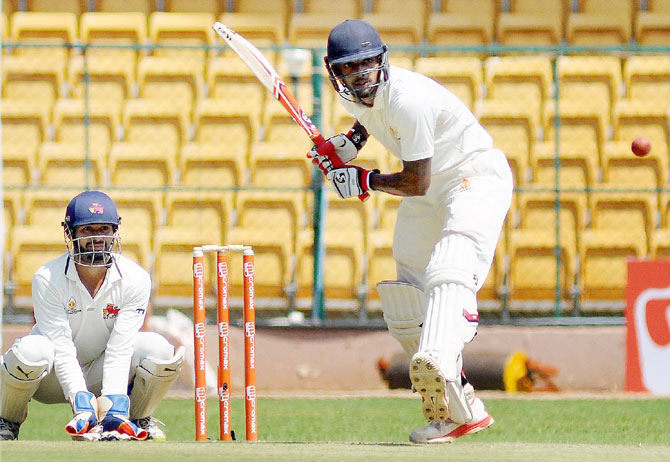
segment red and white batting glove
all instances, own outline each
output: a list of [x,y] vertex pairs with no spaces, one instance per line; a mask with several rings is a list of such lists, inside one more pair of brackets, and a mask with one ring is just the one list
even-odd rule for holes
[[342,166],[356,158],[359,151],[364,146],[367,139],[362,132],[352,129],[346,134],[338,134],[328,139],[321,147],[313,146],[311,150],[307,155],[312,161],[324,174],[328,174],[331,170],[337,166]]
[[352,197],[360,196],[371,190],[370,182],[370,178],[373,173],[380,173],[377,169],[371,171],[357,166],[346,166],[348,167],[337,168],[330,170],[327,177],[333,184],[338,195],[344,199]]

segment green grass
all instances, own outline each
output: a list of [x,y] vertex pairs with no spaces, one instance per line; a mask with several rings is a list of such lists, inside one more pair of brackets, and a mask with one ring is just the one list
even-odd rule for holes
[[[325,461],[356,460],[366,461],[421,460],[500,460],[601,460],[609,462],[621,460],[670,460],[670,399],[519,399],[489,398],[484,400],[497,423],[480,434],[465,437],[451,445],[418,446],[407,444],[408,433],[424,424],[417,399],[393,398],[260,399],[258,403],[260,444],[236,443],[194,443],[193,401],[189,399],[168,399],[162,403],[155,416],[166,424],[169,443],[92,443],[70,442],[63,429],[71,414],[69,406],[31,403],[28,419],[21,429],[21,441],[1,443],[0,451],[3,460],[39,460],[48,457],[48,461],[101,458],[113,448],[118,458],[167,462],[174,460],[210,460],[221,455],[228,460],[290,461],[311,460]],[[233,399],[233,426],[240,441],[244,438],[243,401]],[[210,438],[218,439],[218,407],[215,399],[208,402]]]

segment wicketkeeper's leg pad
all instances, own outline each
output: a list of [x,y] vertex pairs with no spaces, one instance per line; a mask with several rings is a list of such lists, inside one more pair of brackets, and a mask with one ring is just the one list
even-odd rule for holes
[[377,289],[381,300],[384,319],[387,324],[389,332],[400,344],[410,359],[417,351],[425,312],[425,297],[423,291],[414,285],[398,281],[384,281],[377,284]]
[[178,378],[184,359],[185,348],[181,346],[176,351],[172,357],[168,359],[160,359],[152,357],[144,357],[140,362],[136,370],[135,376],[130,393],[130,419],[135,420],[151,416],[154,412],[175,380]]
[[39,387],[40,383],[53,368],[54,348],[50,340],[40,335],[29,335],[17,340],[4,356],[0,356],[0,417],[20,424],[24,422],[27,416],[28,404]]

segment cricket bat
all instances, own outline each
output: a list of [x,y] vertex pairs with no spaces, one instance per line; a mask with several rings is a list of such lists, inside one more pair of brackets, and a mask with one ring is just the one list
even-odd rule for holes
[[[320,147],[326,143],[325,139],[308,115],[303,111],[296,99],[282,80],[274,68],[259,50],[247,40],[220,22],[216,22],[212,27],[217,33],[244,62],[258,79],[272,94],[274,98],[278,100],[293,119],[305,132],[316,146]],[[345,167],[337,156],[325,154],[336,168]],[[358,197],[362,202],[370,196],[367,192]]]

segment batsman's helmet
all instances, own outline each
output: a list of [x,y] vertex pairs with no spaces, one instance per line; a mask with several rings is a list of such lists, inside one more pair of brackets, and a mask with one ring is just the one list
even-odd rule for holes
[[356,102],[360,100],[362,91],[351,88],[342,80],[342,76],[338,69],[338,65],[356,62],[371,58],[378,58],[379,65],[353,74],[349,74],[348,77],[366,75],[380,71],[379,77],[376,83],[372,83],[363,90],[372,89],[373,96],[378,88],[388,80],[388,50],[375,28],[367,22],[349,19],[339,24],[330,31],[327,46],[327,55],[324,59],[332,83],[336,91],[346,99]]
[[[111,263],[113,252],[120,253],[120,238],[118,234],[118,228],[121,221],[114,202],[109,196],[100,191],[85,191],[74,197],[69,203],[66,209],[65,219],[62,223],[64,230],[66,245],[69,253],[76,263],[88,266],[106,266]],[[112,236],[96,236],[74,237],[74,231],[77,227],[93,224],[99,225],[104,224],[112,225],[114,232]],[[86,249],[82,239],[96,239],[104,239],[104,250]]]

